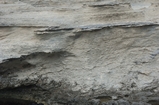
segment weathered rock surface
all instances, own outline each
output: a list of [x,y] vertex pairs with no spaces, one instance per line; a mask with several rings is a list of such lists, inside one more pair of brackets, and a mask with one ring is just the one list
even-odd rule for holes
[[20,100],[30,100],[22,103],[31,103],[32,101],[46,105],[159,105],[159,21],[159,11],[158,13],[159,4],[159,0],[59,0],[1,0],[0,3],[0,90],[0,102],[6,103],[3,100],[11,100],[15,99],[15,103]]

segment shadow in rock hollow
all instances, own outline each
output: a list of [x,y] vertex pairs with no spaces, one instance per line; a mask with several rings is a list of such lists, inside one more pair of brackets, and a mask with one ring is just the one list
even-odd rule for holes
[[0,105],[45,105],[41,103],[37,103],[32,101],[26,100],[17,99],[5,98],[0,98]]

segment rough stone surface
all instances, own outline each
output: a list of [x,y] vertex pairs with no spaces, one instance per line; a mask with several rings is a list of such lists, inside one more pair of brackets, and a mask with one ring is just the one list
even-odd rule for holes
[[2,99],[28,100],[47,105],[159,105],[159,24],[159,0],[0,0],[0,103]]

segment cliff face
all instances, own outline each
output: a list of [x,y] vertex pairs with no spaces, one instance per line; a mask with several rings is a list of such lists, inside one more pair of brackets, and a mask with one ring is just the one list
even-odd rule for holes
[[159,11],[159,0],[18,0],[1,0],[0,3],[0,90],[0,102],[5,104],[10,100],[13,105],[18,102],[28,105],[33,102],[41,103],[45,105],[158,105],[159,101],[159,48]]

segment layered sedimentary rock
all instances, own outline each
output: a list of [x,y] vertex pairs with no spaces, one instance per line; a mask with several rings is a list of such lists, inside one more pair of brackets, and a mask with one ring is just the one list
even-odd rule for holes
[[12,104],[19,103],[29,105],[34,105],[39,103],[39,105],[158,105],[159,103],[159,50],[159,13],[157,12],[159,7],[159,0],[59,0],[1,0],[0,3],[0,90],[0,102],[5,104],[12,101]]

